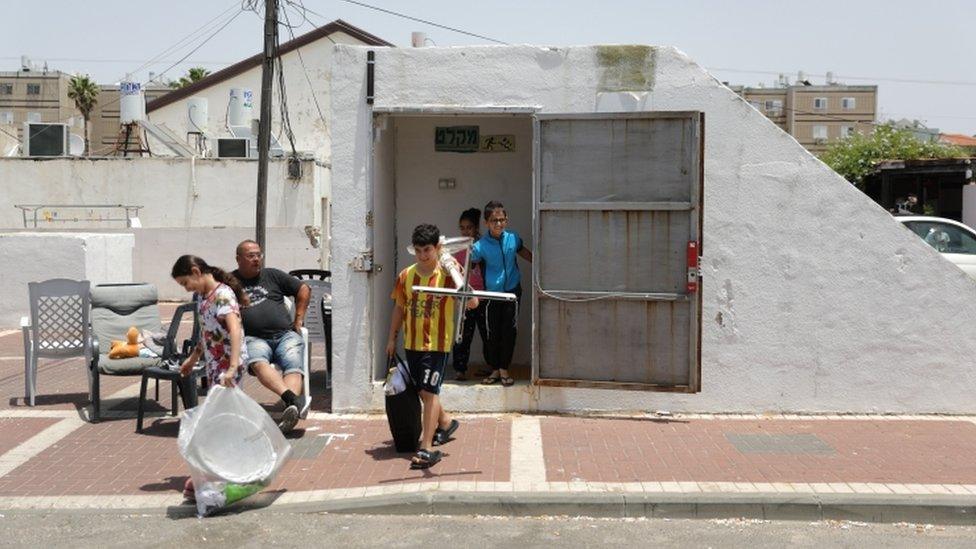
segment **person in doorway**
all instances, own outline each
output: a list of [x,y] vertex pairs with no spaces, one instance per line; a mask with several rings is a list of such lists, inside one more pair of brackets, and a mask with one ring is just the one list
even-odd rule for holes
[[[463,381],[467,379],[467,369],[470,356],[470,348],[474,338],[475,328],[480,335],[483,346],[487,339],[487,330],[485,320],[485,308],[487,301],[483,301],[476,307],[465,312],[461,341],[455,344],[452,351],[453,367],[456,373],[456,380]],[[472,238],[476,243],[480,236],[479,228],[481,213],[477,208],[470,208],[461,213],[459,221],[459,229],[462,236]],[[482,271],[482,264],[473,262],[469,264],[468,284],[474,290],[484,290],[485,286]],[[468,250],[461,250],[453,255],[460,265],[465,265]]]
[[[300,334],[311,295],[310,288],[294,277],[278,269],[263,267],[263,253],[258,243],[252,240],[244,240],[236,249],[237,270],[233,273],[241,283],[250,303],[243,311],[243,323],[248,355],[247,370],[264,386],[280,397],[285,405],[278,425],[283,433],[291,432],[310,407],[307,396],[302,394],[304,375],[304,343]],[[294,316],[290,313],[284,302],[285,295],[294,299]]]
[[521,277],[516,256],[532,262],[532,254],[517,233],[507,229],[509,220],[504,205],[497,201],[491,201],[485,207],[483,213],[489,231],[472,246],[471,262],[484,262],[484,277],[486,290],[513,293],[518,297],[515,302],[489,301],[486,305],[487,340],[485,346],[485,357],[492,370],[491,374],[483,380],[484,384],[500,383],[506,387],[515,384],[508,371],[512,359],[516,342],[519,307],[522,290],[520,283]]
[[910,215],[914,214],[914,209],[918,203],[918,199],[917,195],[909,193],[904,199],[896,200],[896,209],[895,213],[899,215]]
[[[439,397],[445,366],[454,340],[454,310],[456,298],[436,296],[415,291],[416,286],[455,288],[454,281],[440,263],[441,246],[439,229],[434,225],[422,224],[413,229],[412,242],[417,261],[399,273],[391,298],[395,300],[386,352],[389,357],[394,356],[399,329],[404,327],[404,348],[412,382],[419,392],[422,403],[422,431],[420,448],[411,461],[411,469],[426,469],[438,463],[443,457],[441,452],[432,448],[434,444],[443,444],[449,441],[460,424],[442,408]],[[466,303],[469,308],[477,307],[478,299],[472,298]]]

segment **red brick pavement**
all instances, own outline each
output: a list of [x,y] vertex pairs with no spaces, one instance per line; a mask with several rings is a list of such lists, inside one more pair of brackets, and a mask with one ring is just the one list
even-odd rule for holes
[[46,428],[60,421],[58,418],[0,418],[0,455],[1,455],[13,449]]
[[[714,419],[683,421],[559,418],[545,418],[540,422],[548,481],[640,482],[669,481],[832,483],[976,484],[976,465],[971,458],[976,452],[976,425],[968,421],[756,420],[726,420]],[[822,451],[741,450],[729,438],[773,439],[780,435],[793,435],[806,442],[819,441]]]
[[[421,481],[507,481],[509,477],[509,457],[510,425],[507,420],[484,418],[465,421],[455,440],[443,447],[447,457],[435,468],[425,472],[409,470],[409,455],[394,453],[385,419],[306,421],[292,442],[295,451],[270,489],[301,490],[344,488]],[[178,420],[156,418],[141,435],[134,434],[134,420],[105,421],[99,424],[86,424],[0,479],[0,496],[36,496],[146,494],[181,490],[188,471],[177,449]],[[347,438],[323,436],[328,434],[348,434]]]

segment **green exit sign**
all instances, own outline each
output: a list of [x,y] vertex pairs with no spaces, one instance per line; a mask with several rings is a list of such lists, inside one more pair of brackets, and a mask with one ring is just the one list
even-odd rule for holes
[[457,152],[468,153],[477,152],[480,146],[479,133],[479,126],[452,126],[448,127],[435,127],[435,151],[440,152]]

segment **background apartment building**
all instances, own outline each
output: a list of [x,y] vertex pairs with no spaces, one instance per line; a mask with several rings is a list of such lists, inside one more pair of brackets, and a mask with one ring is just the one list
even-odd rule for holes
[[870,133],[876,120],[877,108],[877,85],[853,86],[829,82],[824,85],[814,85],[802,82],[790,85],[782,78],[776,87],[754,87],[732,86],[733,90],[793,137],[809,151],[817,155],[825,150],[829,142],[848,136],[855,132],[863,134]]
[[67,123],[73,133],[82,133],[83,121],[81,115],[67,95],[71,75],[58,71],[49,71],[46,66],[40,68],[24,58],[21,71],[0,72],[0,127],[5,127],[11,133],[15,131],[20,136],[24,122],[60,122]]

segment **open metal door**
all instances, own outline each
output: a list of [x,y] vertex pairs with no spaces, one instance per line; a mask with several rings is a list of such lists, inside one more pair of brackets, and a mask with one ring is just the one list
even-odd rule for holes
[[698,262],[701,242],[703,167],[703,114],[699,112],[642,112],[571,115],[539,115],[535,116],[533,213],[535,252],[533,266],[533,383],[544,385],[694,392],[700,391],[700,347],[701,307]]

